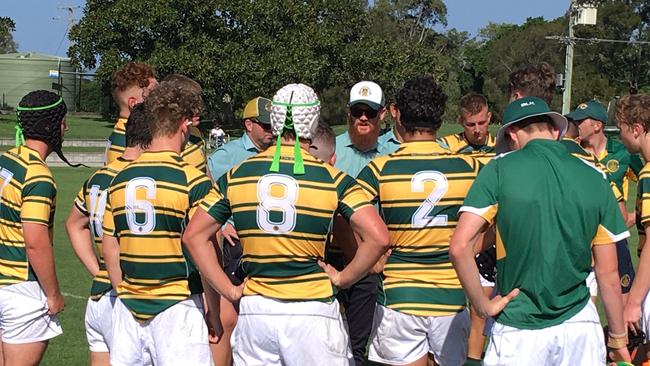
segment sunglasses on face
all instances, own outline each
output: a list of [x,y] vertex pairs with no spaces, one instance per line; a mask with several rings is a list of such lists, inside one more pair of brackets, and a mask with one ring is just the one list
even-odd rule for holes
[[254,119],[252,121],[266,131],[270,131],[272,128],[273,127],[269,124],[266,124]]
[[370,119],[375,118],[378,114],[378,112],[380,111],[371,109],[355,108],[354,107],[350,109],[350,114],[355,118],[359,118],[365,114],[366,117]]

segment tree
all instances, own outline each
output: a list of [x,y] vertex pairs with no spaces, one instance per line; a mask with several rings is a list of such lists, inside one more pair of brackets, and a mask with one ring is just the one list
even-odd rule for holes
[[[441,34],[433,30],[433,25],[445,22],[446,10],[442,1],[397,1],[379,0],[371,7],[363,0],[345,1],[318,0],[306,2],[262,0],[253,1],[203,0],[115,0],[111,1],[87,0],[82,20],[71,30],[70,39],[75,43],[68,52],[74,62],[89,69],[99,65],[97,77],[107,82],[113,70],[129,60],[145,61],[156,67],[160,77],[173,72],[185,74],[195,79],[203,86],[208,104],[221,109],[228,109],[221,100],[231,100],[229,108],[237,111],[248,99],[261,95],[269,97],[282,85],[293,82],[302,82],[310,85],[333,101],[340,100],[333,95],[345,91],[358,80],[368,79],[378,82],[390,98],[407,77],[424,74],[435,76],[451,95],[459,94],[456,67],[466,35],[452,32]],[[332,109],[325,114],[332,117],[331,122],[340,122],[341,113]]]
[[15,29],[15,23],[11,18],[7,17],[0,17],[0,54],[13,53],[17,51],[18,46],[16,42],[14,41],[12,33]]

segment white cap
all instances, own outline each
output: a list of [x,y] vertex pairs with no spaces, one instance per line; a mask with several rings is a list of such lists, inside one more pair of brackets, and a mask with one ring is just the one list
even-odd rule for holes
[[348,106],[350,107],[359,103],[363,103],[375,110],[378,110],[384,107],[384,96],[381,87],[377,84],[371,81],[362,81],[357,83],[351,88]]
[[293,127],[298,137],[306,139],[311,139],[317,127],[320,115],[320,102],[314,90],[310,87],[304,84],[288,84],[276,92],[272,102],[271,119],[272,131],[275,136],[282,134],[285,127],[288,108],[291,107],[291,112]]

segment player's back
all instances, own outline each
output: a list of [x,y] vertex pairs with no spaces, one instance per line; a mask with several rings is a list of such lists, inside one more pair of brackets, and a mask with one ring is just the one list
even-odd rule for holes
[[194,293],[202,292],[199,275],[181,244],[181,237],[184,226],[198,204],[211,188],[211,183],[208,177],[184,161],[177,153],[167,152],[146,152],[116,175],[110,186],[107,203],[107,213],[104,217],[104,231],[118,238],[120,245],[120,261],[124,280],[118,287],[118,295],[137,319],[146,320]]
[[305,174],[293,174],[293,147],[282,146],[282,156],[278,173],[269,172],[273,157],[273,147],[245,161],[222,176],[217,183],[218,189],[227,198],[243,249],[243,267],[249,278],[244,291],[244,295],[260,295],[272,298],[296,301],[303,300],[331,300],[333,289],[329,279],[318,265],[317,260],[324,257],[325,244],[331,225],[333,216],[337,211],[347,218],[359,207],[368,204],[366,196],[351,177],[313,157],[303,150]]
[[520,150],[500,156],[485,167],[481,174],[491,178],[484,183],[497,186],[498,213],[496,217],[497,239],[497,285],[501,294],[507,293],[514,288],[521,288],[521,292],[506,308],[499,318],[502,323],[523,328],[532,328],[557,324],[575,315],[590,297],[584,282],[591,268],[591,252],[592,242],[601,241],[605,237],[612,242],[616,241],[603,225],[604,212],[618,210],[605,175],[592,165],[574,157],[560,142],[545,140],[533,140]]
[[96,299],[100,298],[103,294],[111,290],[111,286],[106,267],[102,254],[102,239],[103,235],[102,224],[108,191],[111,182],[116,175],[131,162],[120,157],[117,159],[99,169],[85,181],[74,202],[76,207],[89,218],[89,228],[93,238],[95,253],[98,259],[99,267],[99,272],[94,276],[91,291],[91,298]]
[[395,153],[374,159],[358,176],[359,183],[372,197],[378,197],[380,212],[388,228],[392,252],[384,269],[384,291],[379,300],[384,306],[415,315],[436,316],[451,315],[465,308],[466,300],[462,287],[449,259],[449,243],[458,219],[458,212],[468,191],[479,171],[480,163],[468,154],[452,154],[434,141],[406,142]]
[[56,186],[50,171],[37,152],[26,146],[21,146],[9,150],[0,156],[0,282],[0,287],[27,281],[34,281],[38,279],[29,263],[26,252],[22,222],[28,222],[42,224],[48,226],[51,238],[54,224]]
[[125,149],[126,143],[126,128],[127,118],[120,117],[116,122],[107,142],[106,157],[106,163],[108,164],[114,161],[123,154]]

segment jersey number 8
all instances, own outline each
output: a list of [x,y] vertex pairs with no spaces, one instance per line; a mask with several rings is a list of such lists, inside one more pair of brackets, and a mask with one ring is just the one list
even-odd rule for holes
[[[294,230],[296,223],[297,213],[295,205],[298,195],[299,186],[297,181],[293,178],[289,176],[278,174],[268,174],[261,177],[257,184],[257,194],[259,203],[256,210],[257,224],[260,229],[268,233],[275,234],[285,234]],[[282,196],[274,196],[272,190],[275,186],[277,190],[282,192]],[[281,214],[281,218],[275,220],[271,217],[274,212]]]

